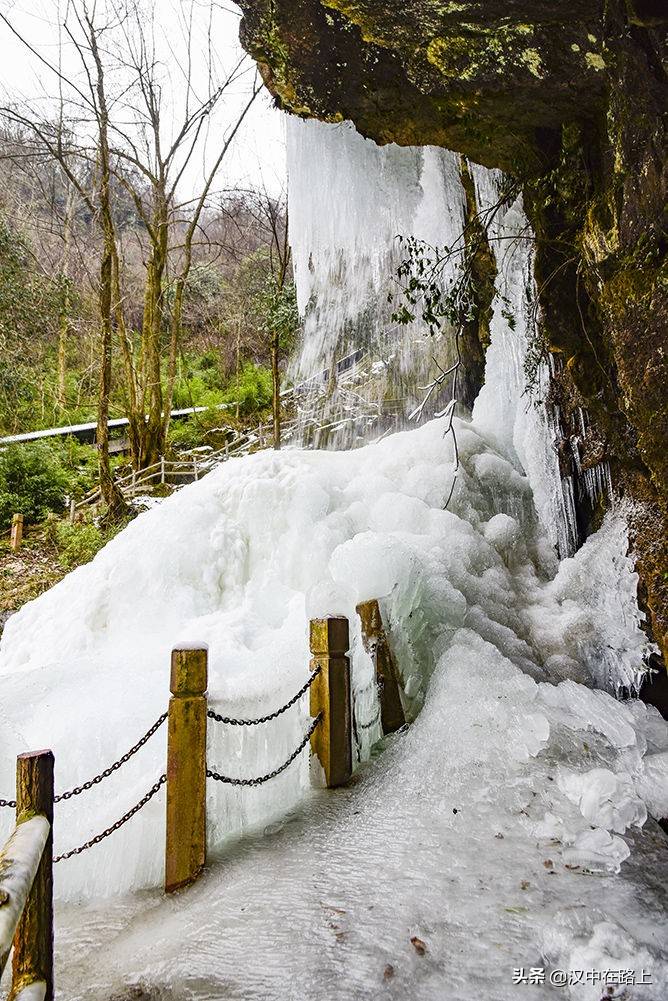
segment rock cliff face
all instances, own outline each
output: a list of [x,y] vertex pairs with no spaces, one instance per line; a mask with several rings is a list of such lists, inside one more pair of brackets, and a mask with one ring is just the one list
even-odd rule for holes
[[[668,92],[665,55],[668,14],[663,0],[461,0],[237,0],[244,13],[240,35],[280,106],[298,114],[332,121],[352,119],[360,132],[380,143],[443,145],[485,165],[501,168],[522,182],[536,238],[536,274],[541,310],[540,348],[550,351],[555,362],[554,399],[559,405],[565,441],[580,432],[579,407],[587,411],[589,430],[579,449],[584,467],[608,458],[617,490],[635,500],[633,529],[642,600],[649,609],[655,639],[668,651],[668,324],[666,115]],[[592,526],[601,512],[586,511],[582,517]]]

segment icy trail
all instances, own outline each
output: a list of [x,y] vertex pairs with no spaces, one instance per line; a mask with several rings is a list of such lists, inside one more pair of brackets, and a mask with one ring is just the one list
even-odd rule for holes
[[[61,996],[71,1001],[143,998],[170,1001],[216,1001],[226,998],[284,1001],[371,999],[454,1001],[566,998],[599,1001],[601,986],[578,984],[568,989],[512,984],[514,968],[557,970],[644,970],[653,983],[623,996],[641,1001],[664,1001],[668,988],[665,837],[656,827],[621,838],[584,823],[572,788],[572,773],[604,768],[615,789],[598,784],[602,801],[588,806],[590,822],[607,823],[612,806],[605,796],[615,794],[616,830],[643,817],[642,805],[624,793],[622,773],[639,756],[645,737],[665,748],[666,729],[640,704],[628,708],[567,681],[557,688],[534,682],[468,629],[460,629],[433,676],[424,710],[409,731],[389,740],[387,749],[351,788],[330,794],[315,793],[281,825],[227,853],[192,890],[167,901],[152,893],[109,904],[64,908],[60,918],[60,951],[69,958],[60,971]],[[611,843],[622,858],[629,843],[635,853],[618,876],[606,875],[594,860],[598,845],[603,866],[609,864]],[[581,848],[566,846],[574,831],[580,831]],[[410,942],[415,936],[427,945],[422,957]],[[586,859],[593,871],[578,867]]]

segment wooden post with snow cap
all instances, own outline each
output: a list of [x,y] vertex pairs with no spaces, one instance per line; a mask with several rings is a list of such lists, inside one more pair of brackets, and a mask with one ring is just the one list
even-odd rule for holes
[[[53,975],[53,824],[54,780],[54,756],[50,750],[20,754],[17,759],[17,829],[12,839],[28,835],[30,824],[41,822],[39,845],[43,843],[36,870],[15,933],[12,972],[12,986],[7,1001],[16,1001],[21,997],[33,996],[48,1001],[52,1001],[54,994]],[[29,854],[36,846],[25,842]]]
[[405,724],[406,720],[399,682],[398,670],[383,625],[379,604],[375,598],[357,605],[356,609],[360,619],[363,644],[374,665],[376,681],[378,686],[383,734],[393,733]]
[[311,736],[311,749],[322,766],[327,787],[332,788],[345,785],[352,775],[352,742],[351,685],[350,662],[347,655],[349,647],[349,621],[341,616],[332,618],[310,620],[311,669],[321,669],[310,689],[310,713],[314,717],[321,713],[323,718]]
[[23,530],[24,516],[20,513],[15,513],[12,518],[10,542],[11,549],[15,552],[19,550],[21,546],[23,537]]
[[205,644],[181,645],[172,650],[170,686],[172,696],[169,703],[168,724],[165,880],[165,892],[172,892],[195,881],[203,869],[206,858],[206,760],[208,651]]

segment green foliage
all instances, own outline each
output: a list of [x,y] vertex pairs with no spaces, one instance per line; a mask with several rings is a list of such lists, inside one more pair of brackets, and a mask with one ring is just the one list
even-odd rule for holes
[[169,443],[174,448],[190,448],[204,444],[212,444],[214,440],[207,433],[236,422],[237,402],[239,400],[239,417],[246,420],[250,418],[259,419],[271,404],[272,392],[271,371],[266,367],[248,362],[241,369],[238,386],[234,375],[228,382],[225,390],[205,395],[191,405],[209,406],[209,411],[196,414],[183,420],[172,421],[169,433]]
[[[0,528],[8,525],[14,512],[21,512],[27,521],[39,521],[50,511],[60,513],[64,509],[66,496],[81,498],[97,484],[98,468],[97,452],[93,446],[80,443],[73,438],[60,439],[12,445],[0,451]],[[124,460],[120,457],[113,457],[112,467],[117,466]]]
[[300,321],[297,303],[296,287],[293,282],[286,282],[280,283],[273,274],[268,274],[257,295],[256,304],[262,329],[270,336],[278,335],[278,342],[281,352],[288,352],[293,345]]
[[0,356],[3,362],[0,366],[0,426],[9,426],[16,421],[17,414],[29,413],[41,391],[39,375],[40,364],[48,348],[48,340],[57,326],[59,307],[61,295],[58,283],[37,269],[28,242],[0,217]]
[[[392,321],[402,325],[413,323],[418,317],[425,323],[431,336],[438,333],[446,322],[459,331],[462,324],[476,320],[480,298],[473,261],[473,253],[468,245],[434,246],[413,236],[399,236],[398,241],[406,255],[397,268],[395,275],[399,290],[399,306],[392,315]],[[495,297],[501,304],[501,312],[512,330],[516,326],[509,298],[496,292]],[[453,274],[445,277],[447,264],[453,264]],[[387,298],[391,304],[396,298],[391,292]]]
[[106,544],[127,525],[127,519],[105,530],[93,522],[85,522],[72,524],[68,521],[50,521],[46,523],[46,542],[56,549],[59,564],[65,570],[70,570],[80,565],[90,562],[101,548]]
[[217,352],[210,350],[200,355],[191,352],[182,358],[177,375],[174,388],[173,405],[175,409],[197,406],[214,406],[221,401],[226,382],[221,371],[220,359]]
[[171,422],[168,436],[171,447],[175,449],[189,449],[201,444],[204,434],[203,422],[199,418],[204,415],[195,415],[186,419]]
[[23,514],[27,522],[43,519],[49,511],[63,511],[69,482],[67,473],[58,457],[48,445],[36,443],[29,447],[17,445],[11,446],[0,452],[0,528],[4,528],[11,524],[12,514],[16,512]]
[[73,524],[63,521],[55,522],[54,542],[58,551],[58,559],[63,569],[69,570],[84,563],[90,562],[105,543],[107,539],[102,531],[94,523]]
[[240,414],[246,416],[265,409],[270,405],[272,396],[272,384],[271,371],[264,367],[249,362],[244,365],[237,386],[237,380],[233,377],[220,402],[234,404],[238,402]]

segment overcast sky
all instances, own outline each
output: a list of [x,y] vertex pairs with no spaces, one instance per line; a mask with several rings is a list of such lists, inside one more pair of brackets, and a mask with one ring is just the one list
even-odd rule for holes
[[[216,188],[265,184],[269,190],[278,191],[285,182],[284,116],[272,106],[270,95],[263,90],[250,112],[218,177]],[[0,11],[9,18],[19,33],[50,62],[57,63],[60,55],[64,75],[76,80],[79,69],[76,53],[61,32],[64,44],[59,43],[58,23],[62,21],[67,8],[67,0],[0,0]],[[58,81],[4,24],[0,22],[0,88],[4,93],[3,102],[25,100],[35,107],[44,108],[52,101],[55,108],[58,95]],[[240,13],[230,1],[217,2],[212,5],[206,0],[192,0],[195,32],[204,52],[210,17],[216,53],[225,69],[230,66],[244,53],[238,41]],[[183,37],[180,22],[190,3],[185,0],[155,0],[158,25],[157,52],[176,102],[185,95],[185,83],[179,68],[179,39]],[[234,119],[247,96],[254,68],[249,59],[249,73],[234,86],[212,129],[222,132],[226,123]],[[189,169],[184,185],[195,191],[203,169],[202,158]],[[215,150],[217,133],[213,130],[206,149]],[[207,79],[197,80],[197,68],[193,78],[202,91]],[[102,6],[115,0],[98,0],[98,9]]]

